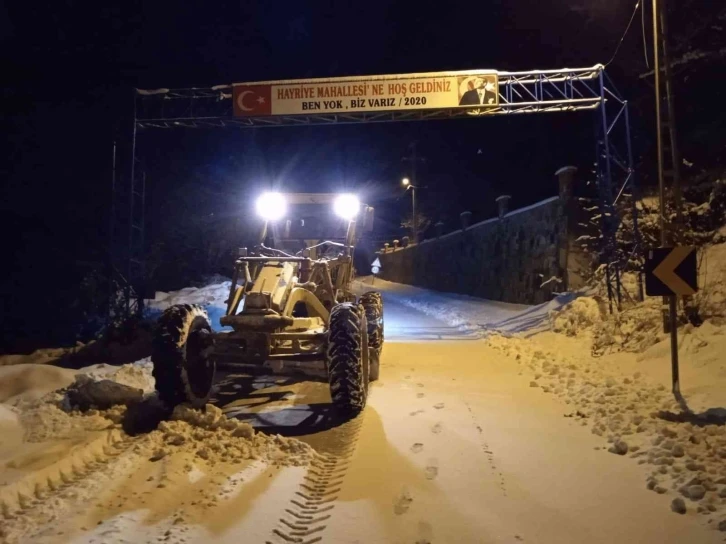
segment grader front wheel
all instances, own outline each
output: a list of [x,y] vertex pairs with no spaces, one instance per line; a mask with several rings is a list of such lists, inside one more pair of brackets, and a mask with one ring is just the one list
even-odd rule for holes
[[338,412],[345,416],[352,417],[361,412],[365,406],[368,389],[368,351],[365,312],[361,306],[350,302],[344,302],[333,307],[330,316],[329,334],[327,354],[328,375],[332,402]]
[[186,401],[195,407],[203,407],[207,402],[211,395],[216,365],[207,352],[212,342],[211,336],[212,330],[207,313],[201,306],[189,304],[174,305],[163,312],[158,322],[152,345],[153,376],[156,382],[156,389],[161,400],[171,408]]

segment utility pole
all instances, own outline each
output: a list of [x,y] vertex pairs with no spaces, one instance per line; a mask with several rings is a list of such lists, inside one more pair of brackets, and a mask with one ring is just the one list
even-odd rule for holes
[[418,244],[418,227],[416,211],[416,204],[415,191],[417,179],[416,178],[416,142],[413,142],[412,147],[412,160],[411,158],[412,165],[412,212],[413,234],[413,240],[414,244]]
[[[676,134],[672,93],[671,67],[669,58],[665,0],[652,0],[654,68],[654,77],[656,105],[657,151],[659,194],[659,222],[661,247],[665,247],[676,242],[678,237],[677,230],[680,226],[681,212],[681,194],[679,168],[680,159],[676,142]],[[664,316],[664,329],[670,329],[673,392],[677,399],[680,399],[679,365],[677,331],[677,296],[671,295],[664,298],[663,302],[668,304],[668,314]],[[666,221],[664,151],[663,135],[665,126],[668,128],[672,164],[669,173],[673,178],[673,193],[677,220],[671,224]],[[661,85],[661,57],[663,61],[663,73],[665,81],[667,122],[663,120]]]
[[114,224],[116,212],[116,162],[117,144],[114,139],[112,149],[112,161],[111,184],[111,211],[110,216],[109,239],[109,249],[112,255],[113,254],[114,246]]
[[671,174],[673,179],[673,202],[676,216],[675,220],[676,234],[682,227],[682,194],[680,172],[681,159],[677,139],[674,98],[671,63],[669,45],[667,0],[661,0],[659,14],[661,29],[661,38],[663,61],[664,79],[668,120],[665,124],[668,128],[669,141],[671,154],[672,168]]
[[659,25],[659,7],[658,0],[652,0],[652,5],[654,52],[654,80],[656,104],[656,124],[657,128],[656,132],[657,140],[657,166],[659,193],[659,218],[660,238],[661,246],[665,247],[667,240],[665,217],[665,198],[663,170],[663,150],[661,116],[660,66]]
[[[673,91],[672,73],[670,59],[666,0],[652,0],[653,18],[653,37],[657,130],[658,171],[660,205],[660,217],[661,243],[676,242],[677,232],[682,222],[682,197],[680,173],[680,165],[681,159],[677,142],[677,137]],[[676,217],[673,225],[669,225],[665,215],[666,211],[665,200],[666,185],[665,176],[670,176],[672,180],[673,203]],[[665,151],[667,147],[670,152],[671,167],[667,169],[663,166],[666,159]],[[667,128],[668,146],[664,144],[663,134]],[[661,90],[661,86],[665,87],[665,96]],[[661,70],[664,74],[661,82]],[[665,112],[662,110],[665,101]]]
[[117,143],[114,139],[112,149],[111,195],[111,209],[109,227],[109,256],[110,264],[107,275],[108,279],[108,313],[107,318],[112,319],[117,295],[115,287],[115,268],[117,264],[115,258],[117,249],[116,232],[115,233],[118,212],[116,208],[117,190],[116,183]]
[[[410,144],[411,153],[410,156],[403,157],[403,160],[410,161],[411,163],[411,174],[410,187],[412,191],[412,225],[413,243],[418,243],[418,226],[416,208],[416,200],[415,191],[417,187],[417,178],[416,173],[417,163],[426,161],[425,157],[421,157],[417,155],[417,142],[415,141]],[[404,185],[408,185],[408,183],[404,183]]]
[[416,208],[415,185],[411,185],[412,193],[412,218],[413,236],[413,240],[414,244],[418,244],[418,229],[416,212]]

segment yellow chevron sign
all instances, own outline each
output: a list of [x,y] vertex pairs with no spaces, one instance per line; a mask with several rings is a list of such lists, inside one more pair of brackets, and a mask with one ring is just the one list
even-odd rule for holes
[[650,296],[669,296],[674,295],[683,296],[696,294],[697,288],[697,273],[696,248],[691,246],[681,246],[670,248],[660,248],[649,250],[645,265],[646,294]]

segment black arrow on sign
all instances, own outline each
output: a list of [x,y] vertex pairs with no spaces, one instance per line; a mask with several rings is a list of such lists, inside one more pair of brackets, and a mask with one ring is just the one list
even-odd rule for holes
[[646,283],[646,294],[650,296],[669,296],[676,295],[680,296],[693,295],[697,290],[697,268],[695,247],[689,246],[681,246],[672,248],[661,248],[649,250],[645,265]]

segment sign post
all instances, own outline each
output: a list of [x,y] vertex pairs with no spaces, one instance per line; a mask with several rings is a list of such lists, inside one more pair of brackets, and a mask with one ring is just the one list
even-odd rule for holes
[[645,264],[645,272],[646,294],[650,296],[660,296],[667,297],[669,301],[669,311],[672,369],[672,391],[676,398],[680,398],[679,366],[677,332],[677,296],[693,295],[697,290],[697,270],[696,251],[695,247],[685,246],[662,248],[649,250]]
[[373,280],[372,285],[374,284],[376,275],[380,272],[381,267],[381,263],[379,259],[380,258],[376,258],[371,265],[371,271],[373,275]]

